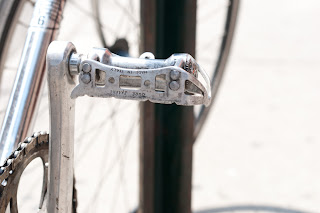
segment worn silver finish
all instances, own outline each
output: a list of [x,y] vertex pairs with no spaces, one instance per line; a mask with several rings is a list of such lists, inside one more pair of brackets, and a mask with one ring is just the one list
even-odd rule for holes
[[[73,176],[74,138],[74,98],[84,95],[96,97],[113,97],[121,99],[130,99],[143,101],[148,100],[158,103],[164,103],[166,104],[175,103],[183,105],[210,104],[210,88],[206,87],[211,84],[209,82],[205,87],[196,77],[199,71],[203,76],[204,79],[208,78],[190,55],[186,54],[174,55],[165,60],[140,59],[126,58],[115,55],[111,53],[106,49],[96,49],[89,55],[89,59],[83,59],[79,56],[81,63],[79,65],[73,61],[79,61],[74,57],[76,50],[72,43],[55,41],[49,46],[47,54],[47,62],[49,93],[50,111],[50,140],[54,142],[50,144],[49,157],[48,201],[46,209],[50,212],[71,212],[72,206],[72,191],[73,181],[71,177]],[[79,67],[79,82],[76,86],[75,76],[71,75],[70,68],[71,62],[73,67]],[[174,82],[171,77],[171,72],[174,72],[173,78],[177,78]],[[170,81],[173,86],[174,90],[169,89]]]
[[38,157],[41,159],[44,173],[43,178],[43,184],[41,197],[39,207],[40,210],[43,206],[45,196],[47,191],[48,169],[47,164],[48,160],[49,142],[49,135],[43,132],[39,133],[35,133],[32,137],[29,137],[19,144],[18,148],[7,158],[3,164],[0,169],[0,183],[2,183],[0,186],[0,213],[4,213],[9,203],[10,203],[10,212],[18,212],[17,201],[17,190],[19,185],[19,181],[22,174],[24,170],[32,160]]
[[[71,93],[71,97],[75,98],[86,95],[94,97],[113,97],[121,99],[127,99],[144,101],[148,100],[155,103],[161,103],[168,104],[175,103],[179,105],[191,105],[202,104],[209,105],[211,96],[210,81],[207,75],[191,56],[187,54],[175,54],[165,60],[121,57],[113,54],[107,49],[95,49],[94,54],[100,61],[88,59],[81,61],[80,68],[79,83]],[[196,78],[199,72],[204,80],[204,84]]]
[[45,57],[48,45],[54,38],[57,32],[61,18],[62,10],[65,4],[65,0],[38,0],[35,7],[22,55],[18,69],[16,78],[8,105],[2,128],[0,134],[0,162],[3,162],[10,154],[14,149],[18,142],[22,140],[26,135],[30,134],[37,109],[38,101],[38,97],[40,94],[43,83],[43,78],[45,75]]
[[[38,208],[39,208],[39,212],[47,212],[47,204],[48,194],[47,192],[48,174],[49,142],[49,134],[46,132],[36,132],[30,137],[26,138],[23,142],[19,143],[18,147],[6,160],[3,165],[0,166],[0,183],[2,183],[0,186],[0,213],[4,213],[6,209],[11,201],[10,212],[19,212],[17,205],[17,189],[19,185],[19,181],[24,170],[28,165],[31,161],[39,157],[41,159],[44,173],[43,174],[42,191]],[[73,208],[72,212],[76,212],[77,204],[77,196],[76,192],[75,185],[73,185]]]
[[150,59],[155,59],[155,57],[153,53],[149,52],[144,52],[146,53],[141,54],[139,58]]
[[178,80],[180,76],[180,72],[176,71],[177,70],[173,70],[170,72],[170,76],[172,80]]
[[86,84],[90,83],[91,79],[91,78],[90,74],[86,73],[83,73],[80,77],[81,81]]
[[76,53],[72,53],[72,54],[69,61],[69,71],[71,75],[75,75],[79,73],[79,68],[81,61],[81,57],[83,56]]
[[74,113],[75,101],[70,98],[70,94],[75,85],[75,79],[69,73],[69,59],[71,54],[76,51],[72,43],[68,42],[61,42],[53,41],[48,49],[47,56],[47,67],[49,92],[50,114],[50,140],[53,141],[50,145],[49,156],[49,169],[48,192],[48,205],[47,203],[48,212],[52,213],[56,212],[63,213],[70,213],[72,209],[73,170],[74,160]]
[[82,66],[82,71],[86,73],[90,72],[91,70],[91,65],[88,63],[84,63]]
[[169,85],[169,88],[174,91],[177,91],[178,90],[180,86],[178,82],[176,81],[171,81]]

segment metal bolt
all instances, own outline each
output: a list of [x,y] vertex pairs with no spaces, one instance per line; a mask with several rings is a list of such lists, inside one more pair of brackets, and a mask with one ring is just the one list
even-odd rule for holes
[[111,82],[113,84],[115,81],[116,80],[112,77],[111,76],[108,80],[110,84]]
[[146,80],[144,83],[145,86],[149,87],[151,83],[149,80]]
[[91,80],[91,76],[88,74],[85,74],[81,75],[81,81],[86,84],[88,84]]
[[87,73],[91,71],[91,65],[88,63],[84,63],[82,67],[83,72],[86,72]]
[[176,81],[171,81],[169,85],[170,89],[175,91],[179,89],[180,86],[178,82]]
[[172,80],[178,80],[180,76],[180,72],[176,70],[172,70],[170,73],[170,76]]

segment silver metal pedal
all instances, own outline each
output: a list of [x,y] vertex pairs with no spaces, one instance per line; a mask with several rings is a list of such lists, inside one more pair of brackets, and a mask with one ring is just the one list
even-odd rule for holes
[[[202,104],[209,105],[211,97],[210,81],[207,75],[189,54],[175,54],[165,60],[153,59],[149,59],[155,57],[150,53],[145,53],[139,58],[122,57],[111,53],[108,49],[99,49],[95,48],[87,59],[77,54],[72,55],[69,61],[69,67],[74,74],[76,69],[79,75],[79,83],[73,90],[71,94],[71,98],[76,98],[80,96],[102,97],[107,98],[112,97],[120,99],[126,99],[144,101],[148,100],[155,103],[170,104],[175,103],[179,105],[195,105]],[[203,83],[197,79],[199,72],[204,80]]]

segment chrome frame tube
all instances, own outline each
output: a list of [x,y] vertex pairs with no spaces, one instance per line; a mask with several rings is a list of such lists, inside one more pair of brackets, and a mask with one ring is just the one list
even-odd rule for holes
[[45,59],[47,48],[52,40],[55,38],[59,27],[62,16],[62,12],[65,4],[65,0],[38,0],[35,6],[22,55],[18,69],[16,78],[10,98],[0,135],[0,162],[3,162],[11,153],[20,141],[21,141],[32,131],[33,123],[37,110],[38,101],[41,93],[41,89],[43,85],[45,73]]

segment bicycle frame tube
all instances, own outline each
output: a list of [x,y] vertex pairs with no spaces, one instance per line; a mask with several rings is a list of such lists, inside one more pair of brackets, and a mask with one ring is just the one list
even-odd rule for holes
[[37,111],[38,100],[41,93],[41,89],[43,85],[45,73],[45,58],[47,49],[49,44],[56,37],[60,23],[63,9],[65,4],[65,0],[38,0],[35,6],[22,55],[18,69],[17,74],[11,95],[1,131],[0,134],[0,161],[3,162],[11,153],[19,142],[23,140],[32,130],[34,118]]

